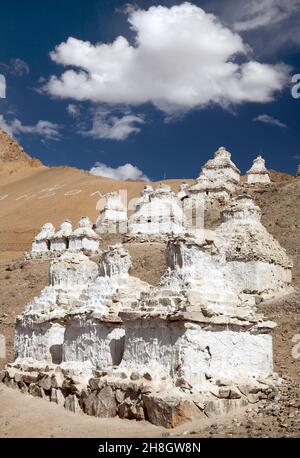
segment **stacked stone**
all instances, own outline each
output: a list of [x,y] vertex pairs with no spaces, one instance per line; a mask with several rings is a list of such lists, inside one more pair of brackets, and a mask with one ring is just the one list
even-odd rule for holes
[[271,182],[270,176],[268,171],[265,166],[265,160],[260,156],[258,156],[253,162],[252,167],[248,170],[246,174],[247,178],[247,183],[250,184],[267,184]]

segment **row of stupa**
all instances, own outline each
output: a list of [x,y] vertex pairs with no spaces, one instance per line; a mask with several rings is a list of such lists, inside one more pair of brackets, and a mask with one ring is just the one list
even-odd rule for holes
[[[186,182],[181,185],[178,194],[172,192],[169,185],[162,183],[155,190],[149,185],[145,186],[141,196],[137,199],[135,209],[132,215],[128,217],[127,208],[123,205],[119,192],[112,192],[105,195],[105,204],[101,211],[94,228],[91,222],[87,217],[83,217],[79,223],[78,228],[73,232],[72,226],[69,221],[65,221],[57,232],[51,223],[45,224],[40,233],[33,239],[32,252],[36,254],[47,252],[59,252],[73,248],[97,251],[99,246],[99,234],[114,232],[127,233],[133,236],[139,234],[181,234],[191,230],[193,225],[196,230],[202,228],[205,208],[210,205],[216,203],[224,206],[229,202],[230,198],[239,188],[240,172],[231,159],[231,154],[222,147],[215,152],[214,159],[208,161],[203,167],[200,175],[191,187]],[[259,156],[254,162],[251,168],[247,173],[247,184],[261,183],[265,184],[270,182],[270,177],[263,158]],[[194,212],[195,208],[199,217],[195,223]]]
[[190,235],[174,235],[170,237],[166,246],[166,270],[156,287],[131,275],[131,258],[124,245],[115,245],[102,252],[100,262],[93,261],[81,252],[69,250],[50,262],[49,284],[38,297],[28,304],[17,320],[15,340],[15,362],[0,373],[0,377],[8,385],[64,405],[69,410],[104,417],[118,416],[135,420],[149,419],[152,423],[169,427],[199,415],[204,418],[212,412],[223,412],[273,395],[277,380],[273,372],[272,333],[275,323],[265,320],[255,305],[266,297],[287,293],[291,283],[291,263],[285,251],[260,222],[261,211],[248,195],[233,197],[222,213],[222,220],[216,230]]
[[55,228],[52,223],[48,223],[44,224],[40,232],[35,237],[32,243],[32,253],[36,255],[51,252],[56,252],[60,253],[66,250],[74,251],[87,250],[93,252],[97,251],[99,248],[99,237],[93,229],[93,225],[88,217],[81,217],[77,227],[74,231],[72,225],[72,224],[69,220],[65,220],[56,232]]

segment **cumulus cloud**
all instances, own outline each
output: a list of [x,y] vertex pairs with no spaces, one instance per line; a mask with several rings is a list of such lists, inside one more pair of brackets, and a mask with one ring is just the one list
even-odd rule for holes
[[262,114],[253,119],[253,121],[260,122],[267,124],[269,124],[280,128],[287,129],[288,127],[288,126],[279,120],[271,116],[266,114]]
[[151,103],[168,115],[204,107],[211,103],[215,103],[225,107],[231,104],[238,104],[246,102],[268,102],[274,99],[276,92],[282,90],[288,81],[289,68],[283,64],[267,65],[247,58],[249,48],[238,34],[225,27],[215,16],[188,2],[173,7],[153,6],[146,11],[139,9],[128,9],[128,21],[131,29],[135,34],[135,42],[132,46],[124,36],[117,37],[114,42],[106,44],[101,43],[95,44],[70,37],[67,41],[60,44],[50,54],[53,61],[59,64],[73,68],[67,70],[59,77],[53,75],[45,86],[45,90],[53,96],[64,98],[71,98],[82,101],[86,100],[114,105],[140,105],[144,103]]
[[26,134],[30,134],[42,136],[44,139],[53,140],[59,140],[60,136],[60,131],[59,133],[60,125],[56,124],[49,121],[40,120],[34,125],[24,125],[21,121],[17,119],[13,119],[12,121],[6,121],[3,115],[0,115],[0,127],[12,136],[18,136],[19,133]]
[[275,25],[289,18],[300,11],[300,0],[253,0],[244,2],[240,13],[240,19],[234,23],[234,29],[237,31],[244,31],[256,29],[260,27]]
[[108,111],[96,110],[93,120],[93,124],[91,129],[87,131],[81,131],[81,134],[95,138],[104,139],[117,140],[119,141],[127,139],[131,134],[140,132],[141,128],[137,127],[145,122],[142,116],[134,115],[130,113],[126,113],[120,116],[111,115]]
[[104,177],[112,178],[116,180],[136,180],[149,181],[149,178],[137,167],[129,163],[123,165],[115,168],[108,166],[105,164],[100,162],[96,162],[96,164],[91,168],[90,172],[92,175]]

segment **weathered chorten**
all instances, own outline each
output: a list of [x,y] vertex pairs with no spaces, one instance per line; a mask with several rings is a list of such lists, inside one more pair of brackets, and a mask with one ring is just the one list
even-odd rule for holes
[[120,230],[120,226],[124,225],[124,228],[126,228],[127,220],[127,211],[121,200],[121,195],[117,192],[112,192],[104,195],[105,201],[105,205],[101,211],[96,223],[96,231],[99,233],[107,233],[126,232],[126,230]]
[[145,204],[149,203],[153,192],[153,187],[149,185],[145,185],[143,191],[138,199],[137,198],[135,209],[136,212]]
[[[158,285],[143,296],[138,307],[134,304],[120,312],[125,328],[125,346],[124,355],[119,368],[127,373],[134,371],[140,374],[149,373],[156,388],[160,387],[165,396],[177,387],[184,386],[187,392],[203,396],[207,400],[220,396],[219,388],[222,384],[217,381],[223,378],[228,381],[223,384],[237,386],[246,383],[254,385],[259,377],[268,377],[272,375],[272,340],[271,331],[275,323],[265,322],[255,309],[243,303],[238,295],[234,284],[227,279],[222,266],[217,248],[212,241],[180,237],[169,241],[167,252],[168,269]],[[180,390],[176,393],[179,398],[186,395]]]
[[189,197],[189,187],[190,187],[188,183],[184,182],[182,182],[179,188],[179,191],[177,195],[178,199],[181,200],[185,199]]
[[73,231],[71,222],[69,220],[65,220],[61,225],[59,230],[51,237],[51,242],[50,247],[51,251],[63,251],[69,248],[69,239]]
[[196,181],[196,184],[190,187],[190,193],[197,198],[200,198],[211,201],[220,199],[222,201],[227,201],[231,193],[235,191],[240,179],[240,171],[231,160],[231,155],[224,147],[220,147],[214,154],[214,159],[209,160],[202,168],[201,174]]
[[93,229],[93,225],[88,217],[81,217],[80,221],[79,221],[77,229],[69,236],[69,250],[88,250],[94,252],[99,249],[99,237]]
[[45,223],[47,224],[44,224],[40,232],[35,237],[32,243],[32,253],[41,253],[48,252],[50,249],[50,241],[53,236],[55,232],[55,230],[54,226],[50,223]]
[[253,162],[252,167],[248,170],[246,174],[247,176],[247,183],[249,184],[264,183],[269,183],[271,182],[269,173],[265,166],[265,160],[260,156],[258,156]]
[[291,284],[292,274],[291,275],[292,264],[285,251],[266,229],[261,222],[261,210],[248,195],[243,194],[233,199],[228,206],[222,213],[222,223],[216,230],[216,234],[221,238],[219,243],[225,259],[228,278],[232,278],[233,282],[240,291],[250,294],[258,294],[264,296],[272,295],[283,291]]
[[89,364],[92,369],[104,369],[120,364],[124,349],[124,327],[118,314],[126,304],[138,301],[142,292],[148,291],[150,287],[147,283],[129,275],[129,270],[131,266],[131,260],[127,251],[120,245],[110,246],[103,254],[100,264],[100,274],[86,289],[81,295],[77,305],[68,316],[64,344],[64,360],[70,365],[76,367]]
[[98,265],[87,258],[84,254],[70,251],[66,252],[59,258],[53,261],[50,266],[49,285],[42,291],[41,295],[29,304],[17,321],[15,341],[15,352],[16,364],[25,363],[38,363],[61,364],[66,368],[78,371],[90,372],[96,369],[102,369],[119,364],[123,356],[124,344],[124,329],[118,314],[121,309],[128,304],[136,303],[139,299],[141,294],[149,291],[150,285],[136,278],[129,275],[131,260],[127,251],[120,245],[110,247],[103,254],[100,266],[100,275]]
[[184,232],[185,228],[185,217],[179,201],[168,185],[161,183],[156,190],[152,191],[147,190],[142,196],[142,200],[138,202],[136,210],[130,218],[128,223],[129,235],[140,234],[153,234],[162,235],[175,233],[176,234]]
[[83,290],[88,287],[89,283],[95,280],[98,274],[98,268],[97,264],[91,261],[83,253],[74,253],[66,251],[61,257],[52,261],[50,265],[49,276],[49,286],[43,289],[40,295],[27,305],[24,312],[17,319],[14,351],[17,364],[23,361],[39,362],[59,364],[63,362],[63,347],[65,331],[65,320],[78,300]]
[[300,175],[300,163],[297,168],[296,177],[299,177]]

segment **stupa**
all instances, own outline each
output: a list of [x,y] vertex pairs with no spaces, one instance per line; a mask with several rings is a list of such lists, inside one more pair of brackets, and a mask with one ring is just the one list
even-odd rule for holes
[[127,224],[127,210],[123,204],[121,200],[121,195],[117,192],[110,192],[104,196],[105,200],[105,205],[101,211],[96,223],[96,232],[101,234],[102,233],[107,233],[126,232]]
[[49,251],[50,249],[50,241],[53,236],[55,232],[55,230],[54,226],[50,223],[45,223],[47,224],[44,224],[40,232],[35,237],[32,243],[32,253],[44,253]]
[[65,319],[80,296],[83,290],[88,287],[89,283],[95,280],[98,274],[98,268],[97,264],[90,260],[83,254],[66,251],[61,257],[52,261],[50,265],[49,274],[49,285],[42,290],[41,294],[26,306],[24,312],[17,319],[14,350],[16,362],[36,362],[60,364],[63,359],[63,346],[65,331]]
[[190,187],[190,193],[197,198],[213,201],[216,200],[227,201],[231,193],[235,191],[240,179],[240,171],[232,161],[230,152],[227,151],[224,147],[220,147],[214,154],[214,158],[208,161],[202,168],[200,175],[197,179],[196,184]]
[[58,252],[66,250],[69,248],[69,240],[71,235],[73,231],[71,222],[67,219],[61,224],[61,225],[59,230],[51,237],[51,242],[50,247],[51,251],[58,251]]
[[120,311],[126,304],[138,301],[142,292],[149,291],[150,285],[128,274],[131,267],[131,260],[127,251],[120,245],[113,245],[103,252],[100,264],[100,274],[82,293],[76,306],[68,316],[65,337],[63,345],[64,353],[64,360],[71,367],[89,366],[91,370],[105,370],[120,363],[123,355],[124,347],[124,329],[122,321],[118,315]]
[[177,194],[178,199],[181,200],[185,199],[189,197],[189,187],[190,187],[188,183],[184,182],[183,181],[179,187],[179,190]]
[[77,229],[69,236],[69,250],[88,250],[94,252],[99,249],[99,237],[93,229],[93,225],[88,217],[81,217],[80,221],[79,221]]
[[286,252],[261,223],[261,210],[248,195],[243,194],[233,199],[228,206],[222,213],[222,224],[216,229],[216,233],[220,238],[219,244],[226,263],[227,276],[232,279],[239,291],[264,297],[284,292],[290,286],[292,278],[292,263],[288,257]]
[[141,201],[139,201],[135,211],[128,220],[128,229],[129,235],[142,234],[153,234],[162,235],[175,233],[176,234],[185,232],[185,217],[179,201],[177,197],[171,190],[170,186],[162,183],[152,192],[147,189],[145,194],[145,190]]
[[271,182],[270,176],[268,171],[265,166],[265,160],[260,156],[258,156],[253,162],[252,167],[248,170],[246,174],[247,176],[247,183],[249,184],[264,183],[266,184]]
[[238,295],[234,284],[227,279],[218,260],[216,247],[212,241],[180,238],[169,241],[167,252],[168,270],[161,280],[159,285],[142,298],[141,304],[138,308],[124,309],[120,313],[125,325],[125,352],[119,369],[127,371],[150,372],[153,378],[165,377],[175,387],[179,379],[183,379],[192,387],[204,394],[220,375],[230,379],[232,383],[241,383],[245,380],[261,376],[268,376],[272,374],[272,339],[270,332],[274,324],[264,323],[262,317],[256,313],[255,309],[243,303]]

